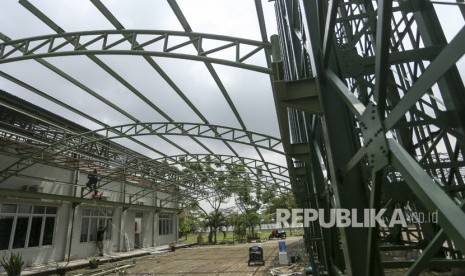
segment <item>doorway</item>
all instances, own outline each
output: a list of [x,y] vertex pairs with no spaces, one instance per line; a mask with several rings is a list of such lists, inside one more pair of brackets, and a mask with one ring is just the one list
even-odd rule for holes
[[142,248],[143,246],[143,213],[136,213],[135,216],[135,223],[134,228],[135,226],[134,237],[134,247],[137,248]]

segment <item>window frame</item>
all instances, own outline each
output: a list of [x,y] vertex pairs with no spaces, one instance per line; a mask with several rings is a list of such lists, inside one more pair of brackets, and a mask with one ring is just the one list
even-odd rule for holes
[[[0,249],[0,251],[31,249],[49,247],[53,247],[54,243],[53,239],[56,231],[58,212],[58,206],[30,203],[0,203],[0,218],[13,219],[9,236],[7,247],[6,249]],[[17,233],[18,221],[22,219],[27,219],[26,229],[24,234],[25,236],[22,246],[14,247],[16,238],[17,240],[18,231]],[[45,232],[45,225],[48,218],[53,218],[53,223],[52,240],[51,244],[43,244],[43,239]],[[33,222],[36,218],[40,218],[40,231],[37,245],[30,245],[31,233],[37,233],[35,228],[32,232]],[[15,206],[14,212],[11,210],[4,210],[6,205],[10,207]],[[34,212],[36,209],[44,211],[40,213]],[[49,208],[54,211],[50,213],[48,211]],[[29,209],[28,212],[23,211]]]
[[170,213],[159,213],[158,219],[159,227],[159,236],[173,235],[174,233],[174,214]]
[[[83,208],[81,211],[81,226],[79,236],[79,242],[82,243],[96,242],[96,230],[100,223],[109,220],[110,223],[106,225],[108,226],[104,234],[104,241],[112,240],[113,235],[112,226],[114,211],[111,209],[103,209]],[[83,230],[84,220],[88,220],[85,235],[85,241],[83,238]],[[95,222],[95,229],[92,228]]]

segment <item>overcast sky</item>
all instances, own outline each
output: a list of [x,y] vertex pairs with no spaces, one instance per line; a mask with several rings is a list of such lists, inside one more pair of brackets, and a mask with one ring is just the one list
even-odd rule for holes
[[[214,67],[240,114],[248,130],[278,137],[279,132],[269,76],[262,73],[215,64]],[[194,32],[218,34],[257,40],[261,38],[255,7],[253,0],[179,0],[178,4]],[[239,123],[204,64],[197,61],[152,57],[211,124],[240,128]],[[126,117],[33,60],[0,64],[0,70],[86,113],[108,125],[118,125],[133,122]],[[109,56],[98,57],[124,78],[176,122],[203,123],[192,110],[141,56]],[[165,118],[137,97],[87,57],[83,56],[53,57],[46,60],[129,113],[142,122],[167,122]],[[116,1],[102,1],[126,29],[147,29],[183,31],[182,27],[166,1],[158,0],[120,0]],[[30,2],[67,32],[110,29],[115,29],[90,1],[60,0],[31,0]],[[15,0],[3,0],[0,12],[0,32],[14,39],[55,33],[51,29]],[[13,83],[0,77],[0,88],[91,129],[100,129],[99,125],[60,107]],[[183,153],[158,137],[142,137],[138,139],[170,156]],[[276,32],[273,2],[262,1],[266,19],[268,37]],[[190,138],[176,136],[170,138],[193,154],[207,152]],[[223,143],[209,139],[200,139],[216,153],[233,154]],[[256,151],[247,146],[234,144],[235,149],[240,155],[260,159]],[[266,161],[286,165],[283,157],[271,152],[263,151]],[[118,140],[124,144],[153,158],[160,156],[130,142]],[[265,66],[265,57],[262,50],[256,62]]]

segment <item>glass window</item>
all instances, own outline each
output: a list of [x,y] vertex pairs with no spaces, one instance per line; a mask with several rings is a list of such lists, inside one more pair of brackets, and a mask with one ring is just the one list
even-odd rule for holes
[[17,219],[16,226],[13,243],[13,248],[24,248],[25,246],[29,221],[29,217],[18,217]]
[[82,220],[81,229],[81,233],[80,242],[87,242],[88,233],[89,223],[89,218],[83,218]]
[[5,204],[1,206],[3,207],[2,208],[1,212],[4,213],[16,213],[16,205],[14,204]]
[[173,214],[161,213],[159,215],[159,235],[168,235],[173,234]]
[[45,212],[45,206],[34,206],[34,212],[32,213],[37,214],[44,214]]
[[109,217],[107,227],[105,235],[105,239],[107,240],[111,240],[112,236],[112,219],[110,218]]
[[46,212],[46,214],[57,214],[57,207],[47,207]]
[[11,233],[14,220],[14,217],[0,217],[0,250],[4,250],[9,248],[9,242],[11,237]]
[[36,247],[44,245],[51,245],[53,240],[57,207],[53,207],[26,205],[3,204],[0,207],[0,250],[5,250],[21,248]]
[[28,247],[34,247],[39,246],[40,242],[40,238],[42,230],[42,227],[43,217],[33,217],[32,219],[30,232],[29,236]]
[[104,237],[105,240],[110,240],[112,236],[112,228],[111,223],[112,219],[111,216],[114,212],[112,210],[90,209],[83,209],[82,212],[83,216],[82,220],[80,242],[96,241],[97,227],[100,225],[107,226]]
[[32,206],[30,205],[18,205],[18,213],[23,213],[27,214],[31,213],[32,209]]
[[96,241],[97,224],[97,220],[98,219],[95,218],[91,219],[90,224],[90,231],[89,240],[92,241]]
[[54,229],[55,225],[55,217],[46,217],[45,221],[43,238],[42,245],[52,245]]

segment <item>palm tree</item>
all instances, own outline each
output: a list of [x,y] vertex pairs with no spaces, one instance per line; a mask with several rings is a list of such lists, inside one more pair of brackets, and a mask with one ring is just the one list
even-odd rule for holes
[[222,211],[218,210],[214,210],[207,215],[205,217],[205,227],[207,227],[210,229],[210,233],[208,238],[208,242],[211,243],[217,243],[217,231],[220,227],[228,225],[225,217],[222,212]]

